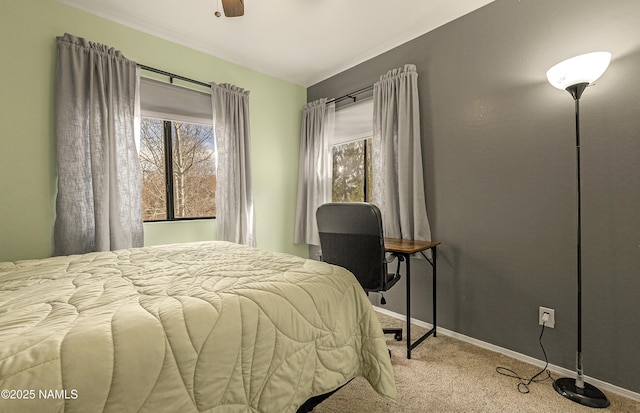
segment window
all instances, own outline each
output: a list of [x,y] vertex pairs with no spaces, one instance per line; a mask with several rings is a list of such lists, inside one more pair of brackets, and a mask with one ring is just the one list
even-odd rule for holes
[[373,177],[372,160],[372,131],[373,101],[370,99],[351,104],[335,111],[335,127],[332,145],[333,167],[332,190],[332,202],[372,202]]
[[142,192],[143,220],[149,221],[215,217],[216,211],[215,195],[216,181],[215,144],[212,126],[199,124],[146,118],[141,118],[141,129],[140,156],[143,177]]
[[216,149],[214,133],[212,125],[212,108],[210,93],[195,90],[140,77],[140,140],[139,155],[143,174],[142,191],[142,212],[144,221],[152,221],[206,218],[214,218],[216,214],[215,192],[216,188]]
[[371,202],[372,198],[372,184],[373,174],[371,158],[371,138],[368,138],[356,141],[333,146],[333,167],[332,202]]

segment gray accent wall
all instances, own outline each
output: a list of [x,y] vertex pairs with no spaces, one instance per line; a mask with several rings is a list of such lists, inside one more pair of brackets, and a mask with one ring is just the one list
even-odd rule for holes
[[[582,53],[604,50],[614,54],[609,69],[595,85],[586,89],[581,100],[582,141],[583,285],[583,351],[585,374],[640,394],[640,182],[640,0],[498,0],[474,12],[308,88],[308,102],[321,97],[337,97],[374,83],[385,72],[409,62],[418,66],[427,205],[433,239],[441,242],[438,261],[438,326],[542,360],[539,344],[538,306],[554,308],[556,327],[545,331],[544,344],[551,363],[574,370],[577,330],[575,151],[574,102],[568,93],[554,88],[546,81],[546,70],[559,61]],[[425,261],[412,261],[412,317],[431,323],[431,274]],[[385,295],[389,310],[404,314],[404,285],[400,284]]]

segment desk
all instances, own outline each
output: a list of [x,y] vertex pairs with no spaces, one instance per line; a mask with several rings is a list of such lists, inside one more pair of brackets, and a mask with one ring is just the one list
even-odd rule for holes
[[[400,256],[406,260],[406,326],[407,348],[407,358],[411,360],[411,350],[431,335],[436,336],[436,281],[437,259],[437,246],[440,242],[412,240],[407,240],[391,238],[384,238],[385,250]],[[410,312],[411,308],[410,283],[410,260],[411,254],[420,252],[432,267],[433,273],[432,299],[433,309],[433,328],[427,332],[413,343],[411,343],[411,319]],[[432,258],[431,260],[423,253],[427,250],[432,250]]]

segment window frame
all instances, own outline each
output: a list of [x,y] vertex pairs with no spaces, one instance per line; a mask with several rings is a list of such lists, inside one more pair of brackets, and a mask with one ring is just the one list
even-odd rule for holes
[[[160,219],[142,220],[146,223],[188,221],[199,220],[211,220],[216,219],[216,215],[211,216],[191,217],[175,217],[175,202],[174,179],[173,156],[173,130],[175,121],[165,119],[161,119],[145,116],[140,118],[155,119],[162,122],[164,156],[165,198],[166,218]],[[196,122],[185,122],[183,123],[200,124]],[[215,145],[215,133],[213,137]],[[210,127],[212,125],[205,125]]]
[[[165,198],[166,218],[145,220],[143,215],[143,222],[166,222],[209,219],[215,219],[216,215],[199,217],[175,217],[176,211],[173,154],[173,134],[174,122],[180,122],[190,124],[205,125],[212,128],[213,118],[212,103],[210,90],[206,89],[204,85],[198,87],[191,84],[174,84],[172,77],[169,82],[159,80],[156,76],[139,76],[139,126],[142,126],[142,118],[153,119],[162,122],[164,156]],[[215,131],[212,131],[215,146]]]
[[[334,148],[338,146],[350,144],[357,142],[363,142],[364,146],[363,155],[363,197],[364,201],[352,201],[355,202],[366,202],[371,203],[373,195],[371,190],[373,183],[373,175],[370,182],[368,171],[372,166],[373,160],[372,156],[373,150],[373,99],[371,95],[357,100],[354,98],[353,102],[336,107],[335,118],[334,132],[330,139],[329,148],[333,164],[334,156]],[[335,180],[333,174],[334,169],[332,166],[332,202],[334,199],[333,189]]]

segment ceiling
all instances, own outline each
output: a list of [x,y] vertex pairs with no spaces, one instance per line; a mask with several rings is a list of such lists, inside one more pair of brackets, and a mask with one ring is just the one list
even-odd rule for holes
[[232,18],[214,16],[216,10],[224,11],[219,0],[59,0],[60,2],[138,30],[299,85],[309,86],[430,31],[489,3],[494,0],[255,0],[245,0],[245,16]]

